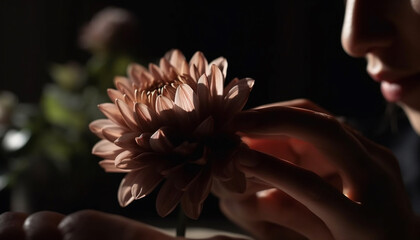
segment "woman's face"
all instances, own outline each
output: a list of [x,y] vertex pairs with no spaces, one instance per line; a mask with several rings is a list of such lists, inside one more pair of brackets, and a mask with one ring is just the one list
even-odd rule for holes
[[367,61],[367,70],[370,76],[376,81],[380,83],[382,93],[387,101],[398,103],[406,112],[414,128],[420,134],[420,0],[347,0],[345,16],[342,33],[342,41],[343,47],[348,54],[355,57],[365,57]]

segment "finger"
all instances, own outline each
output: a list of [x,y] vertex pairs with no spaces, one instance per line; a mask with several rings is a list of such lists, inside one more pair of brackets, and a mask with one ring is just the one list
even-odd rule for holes
[[[318,149],[326,158],[329,162],[339,169],[344,181],[344,187],[347,189],[362,190],[369,176],[369,173],[374,172],[377,166],[373,166],[368,153],[351,133],[344,129],[340,122],[328,115],[308,110],[286,107],[276,107],[250,112],[243,112],[235,117],[235,125],[239,131],[252,134],[271,135],[285,135],[300,139],[310,143]],[[358,191],[350,193],[357,199],[361,195]]]
[[356,137],[364,146],[371,155],[376,161],[376,162],[386,169],[390,170],[393,175],[397,177],[397,179],[402,179],[401,174],[401,173],[398,161],[392,152],[392,151],[385,147],[380,145],[365,137],[359,132],[346,125],[343,126]]
[[246,149],[237,152],[234,157],[238,162],[238,167],[249,174],[259,178],[281,190],[304,205],[322,220],[329,226],[347,226],[351,225],[363,216],[359,205],[350,200],[332,186],[324,181],[323,179],[314,173],[268,155],[255,151]]
[[43,212],[38,212],[31,215],[26,219],[23,225],[23,229],[25,230],[27,240],[59,240],[62,238],[61,233],[58,229],[58,225],[65,216],[59,213],[46,211],[41,211]]
[[249,218],[248,216],[244,217],[243,212],[239,215],[237,211],[232,210],[232,206],[235,204],[228,204],[226,199],[226,201],[221,202],[220,207],[223,213],[232,221],[257,239],[271,240],[286,239],[303,240],[307,239],[302,235],[295,232],[283,226],[262,220],[256,219],[253,217]]
[[0,239],[5,240],[23,240],[25,239],[25,235],[24,231],[22,227],[25,220],[28,215],[26,213],[10,212],[5,212],[0,215]]
[[91,210],[84,210],[69,215],[60,222],[59,229],[61,231],[64,240],[90,240],[94,239],[109,240],[113,240],[117,239],[121,240],[144,239],[151,239],[168,240],[173,238],[155,228],[137,221],[120,216]]
[[273,107],[293,107],[306,109],[315,111],[329,114],[329,112],[323,108],[314,103],[313,102],[306,99],[294,99],[292,100],[279,102],[268,104],[262,105],[252,109],[261,109]]
[[239,219],[251,219],[274,224],[285,227],[301,234],[309,239],[315,239],[332,240],[333,238],[325,223],[303,205],[283,192],[277,189],[271,189],[257,193],[253,199],[250,198],[244,201],[233,201],[228,199],[220,201],[225,211],[229,211],[231,215]]
[[336,173],[336,168],[329,162],[325,160],[325,156],[316,148],[311,144],[307,142],[294,138],[282,136],[275,136],[273,137],[265,138],[258,137],[254,138],[246,137],[242,137],[242,141],[250,148],[270,155],[293,163],[301,167],[314,172],[321,176],[327,176]]
[[227,188],[217,180],[213,181],[212,189],[212,193],[214,194],[221,199],[226,199],[224,198],[241,200],[246,199],[253,196],[256,192],[267,189],[272,188],[272,186],[270,186],[254,178],[247,178],[247,180],[246,189],[244,193],[241,193],[233,192]]

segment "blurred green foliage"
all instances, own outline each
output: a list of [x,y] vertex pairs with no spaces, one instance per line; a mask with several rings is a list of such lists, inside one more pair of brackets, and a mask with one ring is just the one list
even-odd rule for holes
[[[116,49],[115,46],[125,46],[112,43],[113,48],[86,48],[92,55],[84,64],[72,60],[67,63],[52,63],[47,69],[51,81],[44,86],[40,101],[36,104],[27,104],[19,103],[17,97],[7,91],[0,94],[0,191],[7,187],[11,190],[11,210],[29,212],[38,210],[73,211],[81,207],[88,207],[100,198],[108,198],[103,194],[104,188],[108,190],[107,184],[119,184],[119,180],[114,183],[112,178],[101,179],[102,170],[97,164],[99,159],[91,154],[91,149],[99,139],[90,132],[88,127],[89,123],[104,116],[97,108],[98,103],[109,102],[106,89],[114,87],[113,80],[115,76],[125,76],[127,67],[132,62],[142,62],[130,55],[127,48]],[[116,201],[115,191],[108,191],[112,196],[111,200]],[[107,16],[111,16],[113,10],[108,9]],[[112,30],[118,32],[114,25]],[[121,17],[121,12],[116,15]],[[97,186],[100,181],[102,186]]]

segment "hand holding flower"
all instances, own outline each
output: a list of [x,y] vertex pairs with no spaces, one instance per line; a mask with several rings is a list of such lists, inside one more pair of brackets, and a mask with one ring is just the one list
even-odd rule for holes
[[[285,236],[292,236],[298,239],[304,237],[312,239],[414,239],[416,219],[411,209],[407,195],[404,190],[397,162],[390,151],[368,140],[355,131],[326,113],[298,107],[281,105],[269,106],[242,113],[235,120],[238,130],[252,138],[248,140],[250,149],[244,148],[235,156],[239,166],[251,180],[255,179],[266,184],[265,191],[247,192],[247,198],[239,198],[227,191],[217,191],[221,199],[221,206],[226,215],[260,239],[278,239]],[[272,143],[282,144],[283,152],[273,148],[260,148],[273,139]],[[265,141],[264,145],[258,145],[260,140],[257,136]],[[303,104],[310,107],[312,104]]]

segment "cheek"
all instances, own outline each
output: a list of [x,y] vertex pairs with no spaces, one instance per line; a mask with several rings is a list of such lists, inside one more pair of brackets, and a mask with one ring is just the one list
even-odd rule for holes
[[416,13],[420,15],[420,0],[411,0],[411,4],[413,9]]

